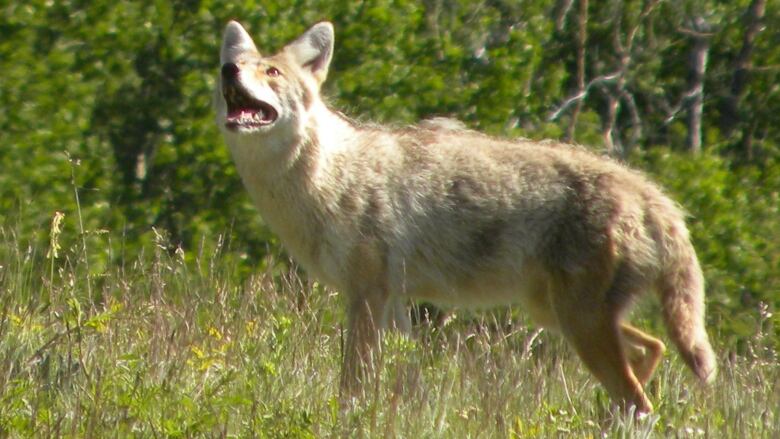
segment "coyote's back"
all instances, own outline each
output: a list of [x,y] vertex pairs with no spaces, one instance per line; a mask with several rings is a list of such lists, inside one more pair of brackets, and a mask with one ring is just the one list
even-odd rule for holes
[[317,24],[274,56],[262,56],[241,26],[232,21],[226,29],[221,55],[222,66],[216,102],[217,118],[244,182],[263,217],[289,251],[312,274],[345,294],[350,324],[341,381],[345,390],[354,390],[365,377],[382,328],[409,329],[408,300],[419,299],[474,308],[518,303],[542,326],[559,330],[614,398],[645,412],[653,409],[643,390],[662,356],[664,344],[622,320],[633,298],[648,289],[659,293],[669,334],[686,362],[700,379],[708,381],[715,375],[715,359],[704,328],[703,277],[680,209],[660,189],[639,173],[578,147],[551,142],[511,141],[489,137],[440,120],[402,129],[360,126],[326,107],[319,95],[333,51],[333,29],[329,23]]

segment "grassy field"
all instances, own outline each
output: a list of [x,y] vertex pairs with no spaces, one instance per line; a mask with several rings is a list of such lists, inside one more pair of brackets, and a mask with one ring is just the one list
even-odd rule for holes
[[[735,350],[715,337],[722,371],[712,388],[700,388],[671,348],[649,388],[657,412],[643,419],[613,413],[606,395],[557,335],[527,329],[517,311],[460,315],[443,329],[418,324],[411,339],[391,334],[384,341],[375,378],[363,397],[339,403],[338,374],[344,336],[339,295],[270,260],[253,276],[239,275],[237,256],[219,242],[192,253],[168,250],[163,238],[139,258],[99,268],[91,260],[108,250],[92,247],[83,236],[68,249],[57,249],[57,230],[47,249],[18,242],[11,231],[0,229],[0,437],[417,437],[421,438],[586,437],[778,437],[780,433],[780,370],[770,337],[757,328],[744,355],[727,354]],[[643,323],[658,325],[652,317],[653,300],[637,313]]]

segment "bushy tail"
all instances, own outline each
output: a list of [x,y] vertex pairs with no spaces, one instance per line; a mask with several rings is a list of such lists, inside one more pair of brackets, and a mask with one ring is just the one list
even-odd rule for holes
[[704,280],[698,260],[684,225],[667,230],[667,255],[664,273],[659,280],[658,290],[660,294],[665,322],[670,336],[685,362],[704,383],[709,383],[715,378],[717,370],[716,359],[704,326]]

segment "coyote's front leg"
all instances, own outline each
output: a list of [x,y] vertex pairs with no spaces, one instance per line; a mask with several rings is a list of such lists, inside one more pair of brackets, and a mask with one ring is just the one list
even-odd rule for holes
[[382,304],[370,297],[353,297],[347,306],[348,320],[348,332],[344,351],[343,364],[341,374],[341,388],[343,396],[357,396],[370,378],[374,371],[376,357],[380,346],[381,326],[381,316],[384,312]]
[[386,329],[392,314],[396,313],[388,292],[384,256],[372,245],[359,245],[352,253],[350,268],[350,279],[347,294],[348,333],[344,353],[341,375],[341,388],[343,396],[355,396],[370,378],[376,365],[375,360],[380,347],[380,338],[382,330]]

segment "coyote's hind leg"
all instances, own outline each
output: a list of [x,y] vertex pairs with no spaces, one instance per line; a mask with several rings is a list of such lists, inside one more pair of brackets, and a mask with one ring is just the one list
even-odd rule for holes
[[665,344],[658,339],[643,332],[627,323],[623,323],[620,328],[625,350],[633,372],[643,389],[649,381],[662,358],[665,351]]
[[598,287],[598,283],[584,281],[559,284],[551,291],[554,309],[558,319],[558,324],[562,333],[573,346],[581,359],[594,376],[604,385],[611,397],[626,408],[634,404],[638,413],[647,413],[652,411],[653,407],[646,395],[640,382],[635,375],[625,354],[621,337],[621,326],[619,322],[619,310],[603,299],[607,296],[603,291],[593,291]]

